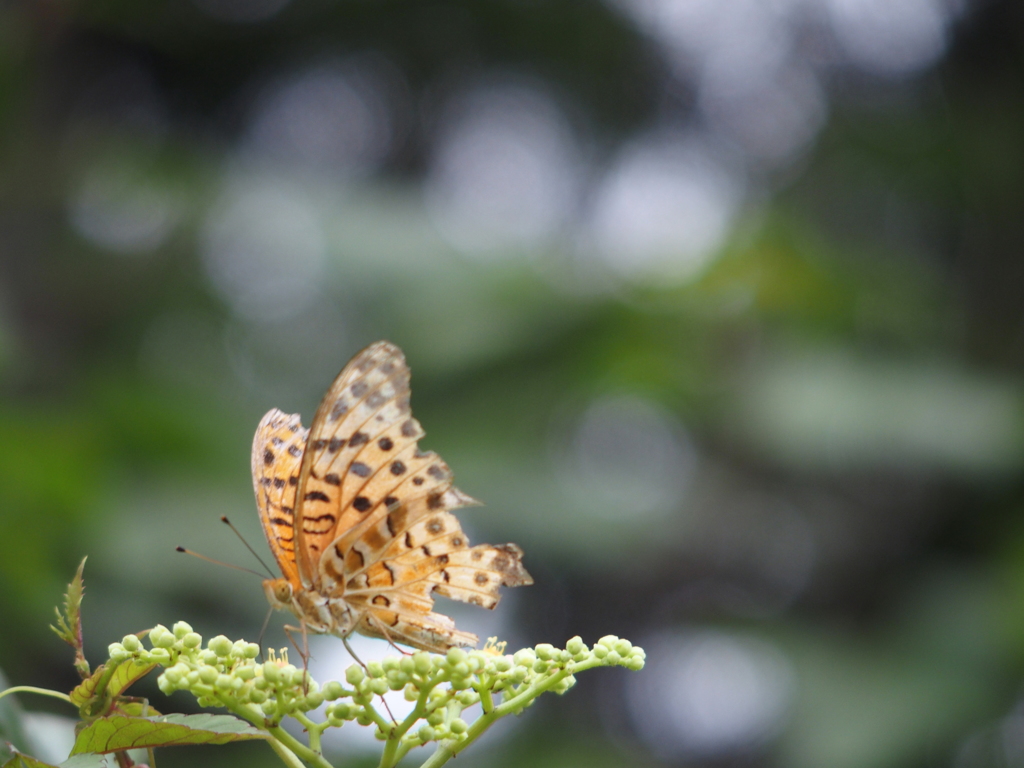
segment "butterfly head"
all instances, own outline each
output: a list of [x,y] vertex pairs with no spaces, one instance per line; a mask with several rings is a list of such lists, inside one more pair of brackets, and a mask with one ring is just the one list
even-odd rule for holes
[[265,579],[263,582],[263,587],[268,600],[275,609],[290,609],[293,603],[294,593],[292,584],[286,578],[279,578],[277,579]]

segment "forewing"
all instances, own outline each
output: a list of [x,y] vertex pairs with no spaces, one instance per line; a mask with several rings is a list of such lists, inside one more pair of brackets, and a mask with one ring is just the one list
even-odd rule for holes
[[307,431],[303,429],[299,414],[289,415],[273,408],[263,417],[255,433],[252,450],[252,475],[259,516],[267,541],[284,577],[297,586],[301,586],[295,555],[294,524],[293,509]]
[[394,344],[382,341],[371,345],[355,356],[338,376],[323,399],[314,417],[299,478],[298,510],[301,524],[296,529],[299,572],[320,591],[324,591],[320,576],[319,561],[324,551],[339,535],[364,521],[377,508],[388,503],[389,488],[407,472],[405,462],[414,462],[415,442],[423,433],[418,423],[410,417],[409,394],[409,371],[402,353]]

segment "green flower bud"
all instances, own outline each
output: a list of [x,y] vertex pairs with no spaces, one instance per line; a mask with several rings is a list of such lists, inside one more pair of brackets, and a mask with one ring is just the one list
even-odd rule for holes
[[416,686],[410,683],[405,686],[403,692],[403,696],[406,701],[413,702],[418,700],[420,693]]
[[539,674],[541,674],[547,671],[551,665],[550,663],[539,659],[533,664],[533,671]]
[[180,621],[173,624],[173,633],[176,639],[181,640],[188,634],[193,632],[192,627],[186,622]]
[[329,681],[324,686],[322,690],[325,700],[332,701],[336,700],[344,695],[344,690],[339,681]]
[[267,700],[267,695],[264,691],[254,687],[248,694],[248,697],[251,702],[257,704],[261,704]]
[[254,681],[254,688],[258,690],[265,690],[270,684],[266,677],[258,674]]
[[609,650],[613,649],[615,644],[619,641],[618,637],[614,635],[606,635],[599,640],[597,644],[604,646]]
[[611,665],[619,664],[622,658],[616,651],[609,651],[604,660],[606,664]]
[[242,666],[234,671],[234,675],[239,679],[245,681],[252,680],[255,676],[255,669],[250,666]]
[[184,677],[176,665],[176,666],[169,668],[163,673],[162,673],[158,679],[158,684],[160,680],[166,680],[171,686],[176,686],[181,682]]
[[315,709],[323,704],[324,700],[323,694],[319,692],[310,692],[305,698],[305,703],[309,709]]
[[629,669],[635,671],[639,671],[643,669],[645,665],[645,659],[638,657],[632,656],[622,664]]
[[466,652],[460,648],[452,648],[448,650],[446,658],[449,664],[454,665],[464,661],[467,657]]
[[219,674],[215,679],[214,686],[218,689],[224,691],[231,689],[233,680],[233,678],[226,674]]
[[532,667],[536,660],[536,653],[531,649],[523,649],[514,653],[513,660],[517,666],[528,667]]
[[165,673],[160,675],[157,680],[159,690],[165,695],[169,695],[176,690],[176,684],[168,680]]
[[309,677],[307,671],[303,669],[299,669],[291,665],[288,665],[289,678],[285,678],[284,674],[286,670],[282,669],[282,679],[289,679],[292,686],[304,686],[307,690],[312,688],[312,682]]
[[135,653],[140,649],[141,643],[138,637],[132,633],[124,637],[121,642],[122,647],[129,653]]
[[574,676],[571,675],[559,681],[552,689],[556,694],[563,694],[576,684],[576,680]]
[[219,657],[225,657],[229,655],[233,647],[233,643],[228,638],[223,635],[218,635],[210,640],[207,645],[208,649],[212,651]]
[[459,662],[451,665],[450,672],[452,678],[467,678],[471,673],[468,664],[464,662]]
[[176,639],[172,633],[166,630],[165,630],[154,637],[151,632],[150,638],[155,650],[157,648],[169,649],[175,644]]
[[420,651],[422,652],[415,653],[411,658],[416,673],[422,676],[426,676],[432,671],[433,665],[431,657],[428,653]]
[[366,666],[366,670],[369,677],[374,678],[380,678],[384,676],[385,672],[381,662],[377,661],[369,661]]
[[398,671],[400,662],[398,658],[389,656],[384,658],[381,662],[382,667],[386,673],[393,671]]
[[353,719],[357,713],[357,707],[354,706],[347,702],[340,702],[334,706],[329,710],[337,719],[344,721]]
[[271,684],[276,685],[282,681],[282,667],[275,662],[268,662],[263,665],[263,677]]
[[613,650],[618,653],[621,657],[625,658],[629,656],[632,649],[632,645],[630,641],[625,639],[619,639],[613,646]]
[[594,647],[592,651],[593,656],[599,659],[604,659],[608,655],[609,651],[607,647],[603,644],[599,644]]
[[362,726],[366,726],[370,725],[373,721],[371,717],[367,714],[365,710],[360,710],[357,714],[355,719],[358,724]]
[[203,663],[210,665],[214,665],[219,663],[219,656],[214,652],[210,650],[204,650],[199,656],[199,660]]
[[346,669],[345,674],[346,681],[351,685],[355,685],[364,679],[365,674],[363,668],[357,664],[352,664]]
[[444,721],[445,713],[443,709],[433,711],[425,718],[428,724],[436,727],[441,725]]
[[495,658],[494,667],[497,672],[502,673],[509,671],[512,668],[513,664],[512,660],[505,656]]
[[631,652],[631,656],[643,660],[647,657],[644,649],[638,646],[634,646]]
[[170,654],[166,648],[161,647],[159,648],[155,648],[150,651],[149,656],[150,661],[164,666],[170,662]]
[[399,670],[406,675],[412,675],[415,671],[415,664],[412,657],[402,657],[399,664]]
[[378,725],[374,733],[375,738],[380,741],[384,741],[387,739],[387,735],[381,730]]
[[379,679],[370,680],[369,689],[373,694],[382,695],[389,690],[389,686],[386,680],[377,678]]
[[587,651],[587,646],[583,642],[580,636],[575,636],[566,643],[566,648],[571,654],[575,655]]
[[131,655],[121,643],[115,643],[110,644],[108,647],[108,655],[111,661],[117,662],[125,660],[131,656]]
[[261,709],[265,715],[269,716],[276,712],[277,704],[276,700],[268,699],[261,704]]
[[246,643],[242,653],[243,658],[250,659],[254,659],[258,657],[260,653],[260,646],[256,643]]
[[538,658],[545,661],[550,660],[554,657],[556,650],[551,644],[543,643],[535,646],[535,651]]
[[518,684],[526,680],[530,672],[524,667],[518,666],[512,670],[509,676],[512,681]]
[[191,670],[186,676],[186,680],[189,686],[193,686],[197,684],[201,679],[199,670]]
[[202,636],[194,632],[188,632],[181,640],[183,646],[188,649],[194,649],[199,647],[202,643]]
[[386,678],[389,688],[394,691],[402,690],[409,682],[409,676],[396,669],[388,674]]
[[461,734],[468,731],[468,726],[466,722],[460,718],[454,718],[448,723],[448,727],[451,733],[456,734]]
[[[160,641],[164,635],[170,634],[166,627],[160,624],[158,624],[149,631],[148,638],[152,647],[159,647],[163,644]],[[173,644],[174,639],[172,634],[170,644]]]
[[466,690],[464,691],[460,691],[455,697],[458,702],[465,707],[471,706],[479,701],[479,696],[474,690]]

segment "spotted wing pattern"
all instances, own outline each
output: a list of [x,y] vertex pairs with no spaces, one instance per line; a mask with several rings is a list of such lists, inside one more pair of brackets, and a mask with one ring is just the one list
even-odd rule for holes
[[[416,441],[425,433],[409,411],[409,370],[401,350],[387,342],[377,342],[358,354],[337,377],[318,408],[302,451],[282,434],[304,435],[297,417],[273,411],[265,416],[256,437],[260,447],[289,457],[280,470],[261,469],[261,479],[256,480],[259,461],[270,467],[254,443],[253,467],[258,499],[263,488],[261,515],[269,539],[279,535],[291,512],[296,557],[288,562],[302,586],[326,599],[347,605],[356,617],[355,630],[433,651],[477,643],[475,635],[458,631],[449,617],[432,612],[433,593],[489,608],[498,604],[500,587],[533,583],[520,561],[523,552],[513,544],[471,546],[451,510],[479,503],[453,486],[451,469],[434,453],[420,450]],[[287,578],[292,579],[280,554],[275,550]],[[282,552],[290,552],[283,537],[278,546]]]
[[301,587],[295,556],[293,520],[294,501],[303,452],[308,432],[302,428],[299,415],[287,415],[277,409],[272,409],[261,420],[254,438],[251,457],[254,488],[260,520],[269,545],[284,577],[296,587]]

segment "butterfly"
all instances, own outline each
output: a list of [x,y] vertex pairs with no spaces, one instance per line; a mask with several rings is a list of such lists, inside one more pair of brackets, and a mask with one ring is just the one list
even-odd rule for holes
[[434,652],[477,644],[477,636],[457,629],[452,618],[432,611],[434,594],[487,608],[498,605],[499,587],[533,584],[521,562],[522,550],[514,544],[471,546],[452,510],[480,503],[453,486],[452,471],[437,454],[417,447],[424,430],[410,412],[410,373],[401,349],[386,341],[378,341],[357,354],[338,375],[320,403],[309,429],[303,429],[300,416],[271,409],[259,423],[252,446],[252,474],[260,522],[283,577],[263,581],[264,590],[272,607],[292,611],[304,632],[331,633],[346,639],[353,631]]

